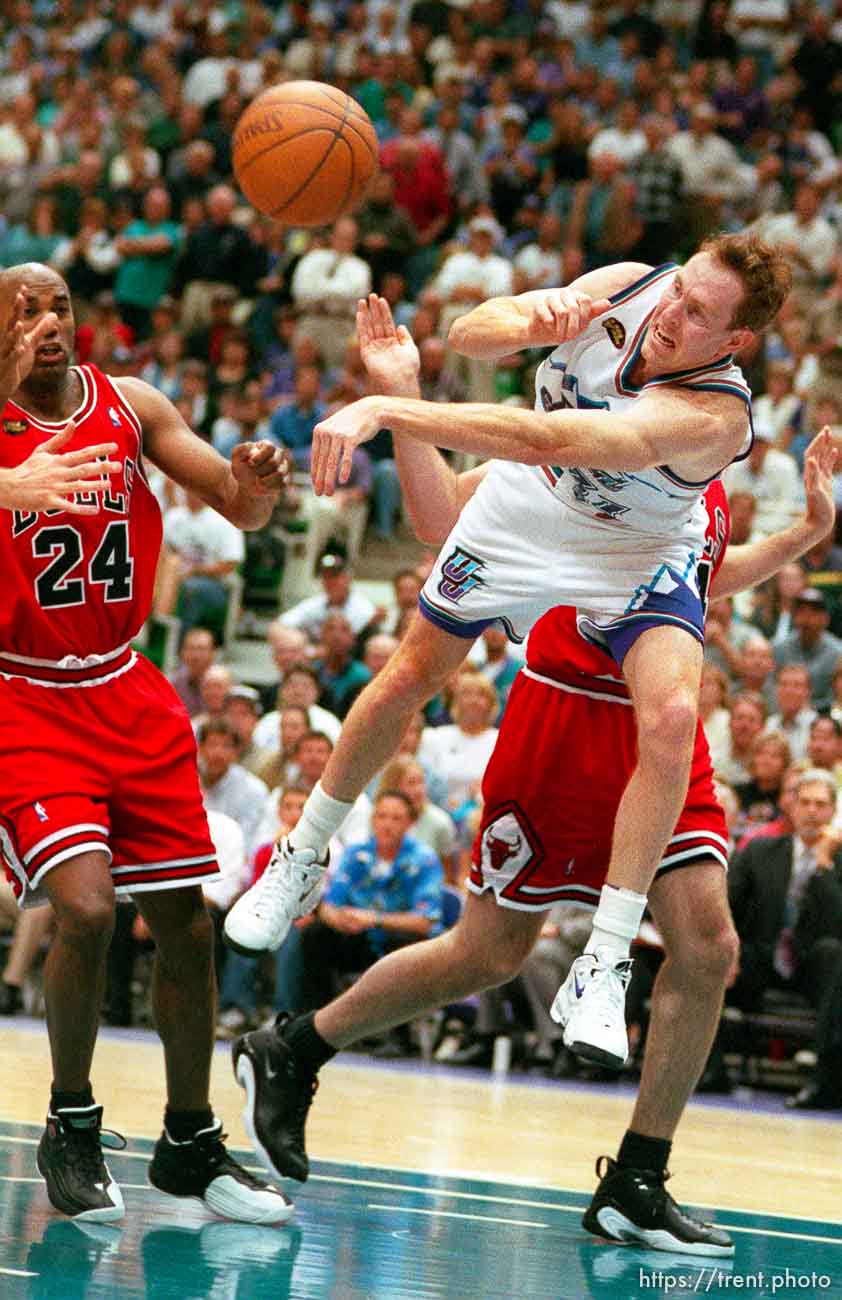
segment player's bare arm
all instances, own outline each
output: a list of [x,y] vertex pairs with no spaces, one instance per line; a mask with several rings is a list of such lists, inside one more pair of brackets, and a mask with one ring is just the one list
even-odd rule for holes
[[715,599],[730,595],[770,578],[784,565],[796,560],[829,534],[834,526],[836,516],[832,480],[837,457],[830,428],[826,425],[812,440],[805,454],[803,477],[805,497],[805,509],[801,517],[785,530],[755,542],[729,547],[712,587],[711,595]]
[[75,433],[75,424],[70,420],[65,428],[38,446],[25,461],[13,468],[0,468],[0,508],[35,512],[57,510],[79,515],[99,513],[97,504],[80,504],[75,497],[76,493],[104,493],[109,485],[109,475],[120,471],[120,463],[107,458],[118,450],[115,443],[103,443],[67,452],[61,450]]
[[745,404],[737,396],[664,386],[645,393],[619,413],[574,409],[545,413],[481,403],[433,403],[407,399],[366,397],[340,410],[316,426],[313,439],[312,474],[315,492],[331,495],[336,484],[347,481],[353,447],[372,438],[380,426],[436,446],[489,458],[497,458],[532,465],[547,464],[631,472],[667,464],[688,481],[699,482],[715,476],[739,452],[749,426]]
[[596,315],[608,310],[610,297],[651,270],[648,265],[626,262],[589,272],[563,287],[530,291],[517,295],[489,299],[455,321],[449,331],[448,342],[458,353],[475,359],[493,360],[530,347],[555,347],[581,333]]
[[153,387],[138,379],[122,377],[114,382],[137,414],[143,428],[144,452],[154,464],[177,483],[196,492],[210,506],[238,527],[247,531],[258,530],[268,522],[279,494],[289,481],[288,458],[283,450],[265,440],[238,444],[229,463],[190,429],[171,402]]
[[[432,546],[444,540],[455,523],[462,508],[487,472],[487,465],[482,465],[458,475],[435,447],[410,438],[395,437],[394,442],[395,457],[406,507],[415,533],[419,540]],[[418,398],[420,394],[419,378],[420,360],[414,341],[405,326],[396,327],[387,300],[372,293],[368,298],[359,300],[356,316],[357,337],[371,392],[388,396]]]

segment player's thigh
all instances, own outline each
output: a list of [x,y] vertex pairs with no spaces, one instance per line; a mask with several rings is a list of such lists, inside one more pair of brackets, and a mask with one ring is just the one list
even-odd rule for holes
[[689,710],[695,708],[698,697],[703,659],[702,647],[695,637],[678,627],[664,624],[646,630],[634,643],[625,656],[622,667],[638,716],[655,718],[676,701]]
[[416,612],[398,648],[376,679],[383,689],[399,690],[417,681],[440,684],[447,680],[461,665],[473,643],[473,638],[459,637],[436,626]]

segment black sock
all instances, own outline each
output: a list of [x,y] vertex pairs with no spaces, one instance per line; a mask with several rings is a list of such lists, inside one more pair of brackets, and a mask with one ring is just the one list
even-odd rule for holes
[[665,1173],[672,1145],[672,1141],[647,1136],[628,1130],[625,1134],[618,1153],[617,1162],[620,1167],[654,1171],[659,1174]]
[[200,1110],[190,1111],[181,1111],[173,1110],[167,1105],[164,1116],[164,1125],[169,1136],[176,1142],[183,1142],[190,1141],[199,1131],[209,1128],[214,1122],[213,1110],[209,1106]]
[[281,1037],[292,1049],[297,1057],[312,1073],[316,1073],[321,1067],[335,1056],[338,1050],[325,1041],[319,1033],[314,1024],[315,1011],[294,1018],[283,1025],[279,1031]]
[[51,1088],[50,1109],[54,1115],[58,1109],[79,1108],[94,1105],[94,1100],[90,1081],[83,1090],[77,1092],[57,1090],[53,1084]]

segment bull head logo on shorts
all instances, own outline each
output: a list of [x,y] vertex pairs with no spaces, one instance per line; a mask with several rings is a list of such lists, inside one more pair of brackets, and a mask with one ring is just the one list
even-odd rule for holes
[[519,833],[510,831],[506,833],[495,833],[495,829],[492,825],[487,830],[484,837],[484,848],[487,849],[491,867],[495,871],[499,871],[508,859],[517,855],[521,850],[523,841]]

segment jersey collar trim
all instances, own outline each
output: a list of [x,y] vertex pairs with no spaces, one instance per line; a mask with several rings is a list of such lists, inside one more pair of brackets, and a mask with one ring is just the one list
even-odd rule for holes
[[12,402],[28,419],[35,428],[52,433],[62,430],[71,419],[78,424],[91,413],[96,399],[96,390],[86,366],[74,366],[70,368],[78,375],[82,385],[82,399],[77,409],[64,419],[57,421],[48,421],[36,416],[17,402]]

